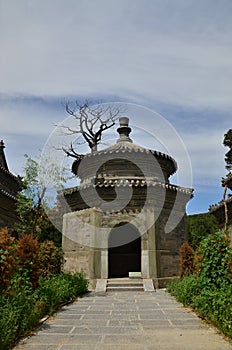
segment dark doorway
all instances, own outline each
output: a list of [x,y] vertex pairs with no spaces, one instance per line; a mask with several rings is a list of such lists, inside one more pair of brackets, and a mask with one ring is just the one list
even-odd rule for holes
[[109,278],[114,278],[129,277],[129,272],[141,272],[141,238],[137,229],[133,225],[129,224],[122,224],[114,228],[111,231],[109,239],[108,258],[108,274]]

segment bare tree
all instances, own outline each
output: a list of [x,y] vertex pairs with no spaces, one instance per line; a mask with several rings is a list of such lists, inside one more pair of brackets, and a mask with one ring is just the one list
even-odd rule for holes
[[[97,145],[101,142],[102,138],[102,134],[108,129],[114,126],[116,121],[119,117],[122,111],[120,106],[117,107],[109,105],[100,104],[91,106],[87,100],[83,105],[76,101],[74,105],[67,103],[65,105],[66,112],[70,115],[74,117],[77,122],[77,127],[74,129],[68,126],[63,126],[67,135],[79,134],[82,138],[83,142],[78,143],[87,143],[92,152],[97,151]],[[79,159],[83,158],[83,155],[78,153],[71,144],[68,149],[63,148],[63,151],[69,156]]]

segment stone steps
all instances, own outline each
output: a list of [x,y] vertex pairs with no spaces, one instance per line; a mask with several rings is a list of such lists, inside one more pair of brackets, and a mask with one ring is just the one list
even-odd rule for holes
[[154,292],[155,290],[152,279],[132,278],[112,278],[110,279],[98,279],[96,283],[96,285],[95,292],[100,293],[104,292],[123,291],[137,291]]
[[143,282],[143,280],[141,279],[132,279],[126,278],[118,279],[114,278],[112,279],[108,279],[106,285],[106,291],[108,292],[135,291],[144,291]]

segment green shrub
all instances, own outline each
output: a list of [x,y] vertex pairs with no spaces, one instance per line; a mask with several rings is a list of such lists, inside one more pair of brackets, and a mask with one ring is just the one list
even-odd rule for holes
[[213,290],[207,289],[203,289],[199,295],[195,297],[192,306],[200,312],[203,317],[217,326],[223,333],[232,338],[232,302],[231,304],[232,296],[232,286],[228,286],[228,288],[226,289]]
[[167,291],[174,295],[177,300],[185,305],[191,305],[193,302],[195,297],[199,294],[202,287],[202,282],[200,278],[197,278],[192,275],[189,275],[180,280],[171,281],[167,286]]
[[7,302],[7,300],[5,300],[5,305],[1,305],[0,310],[0,330],[1,328],[0,337],[0,349],[4,350],[9,348],[13,345],[19,334],[18,330],[20,321],[20,314],[11,303]]
[[225,286],[225,287],[231,284],[232,280],[232,264],[231,266],[232,258],[232,249],[229,239],[224,231],[219,231],[214,234],[207,237],[202,240],[200,244],[196,253],[197,255],[197,260],[196,267],[197,273],[202,279],[203,287],[208,288],[213,288],[220,289]]
[[46,306],[47,312],[52,313],[57,309],[57,307],[63,303],[67,303],[73,301],[78,296],[76,295],[81,295],[87,292],[88,288],[88,283],[82,274],[77,273],[73,275],[69,274],[63,274],[56,276],[57,275],[52,276],[48,276],[40,279],[39,283],[39,287],[37,293],[38,299],[44,302]]
[[226,335],[232,338],[232,283],[232,249],[231,244],[226,234],[223,230],[204,238],[200,243],[196,253],[196,258],[195,269],[192,275],[188,275],[179,280],[170,282],[167,287],[168,291],[175,296],[177,300],[185,305],[190,305],[200,313],[202,317],[214,324]]
[[39,279],[39,285],[37,289],[33,290],[28,271],[22,269],[17,271],[17,272],[12,279],[5,294],[0,296],[0,350],[6,350],[12,347],[19,338],[20,336],[28,334],[38,325],[40,319],[47,314],[51,314],[57,310],[63,304],[74,300],[77,296],[87,292],[88,287],[88,283],[83,274],[79,273],[73,275],[69,274],[50,275]]
[[174,295],[177,300],[185,305],[189,305],[199,312],[202,317],[208,321],[212,323],[226,335],[232,338],[232,302],[231,304],[232,296],[232,284],[226,288],[216,289],[204,288],[204,284],[201,278],[192,276],[185,276],[182,280],[178,280],[170,282],[167,287],[167,291]]
[[11,290],[11,294],[6,297],[2,297],[2,302],[0,305],[0,327],[1,331],[0,336],[0,349],[7,349],[14,344],[17,338],[22,334],[26,335],[38,323],[39,317],[34,311],[34,307],[36,300],[35,296],[29,286],[20,284],[16,286]]

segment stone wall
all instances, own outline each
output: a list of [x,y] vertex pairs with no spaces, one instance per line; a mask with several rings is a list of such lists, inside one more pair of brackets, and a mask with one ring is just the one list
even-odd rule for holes
[[96,249],[94,241],[97,235],[97,227],[101,226],[102,215],[100,211],[93,208],[65,214],[63,218],[63,225],[62,246],[65,256],[64,271],[75,272],[83,271],[88,278],[100,278],[100,269],[99,271],[101,253],[99,249]]
[[[181,245],[186,239],[185,215],[175,229],[169,233],[165,233],[165,228],[168,218],[168,209],[163,209],[159,220],[155,220],[155,211],[150,209],[143,212],[143,220],[141,220],[141,212],[137,210],[133,210],[111,213],[104,213],[100,210],[92,208],[70,213],[64,215],[63,230],[63,248],[65,255],[65,259],[64,270],[73,272],[78,271],[84,271],[87,277],[93,280],[99,278],[108,278],[108,240],[111,229],[122,223],[131,223],[139,230],[141,237],[141,270],[143,278],[152,278],[155,282],[156,286],[162,286],[163,280],[179,275],[179,249]],[[100,228],[108,228],[107,233],[104,234]]]

